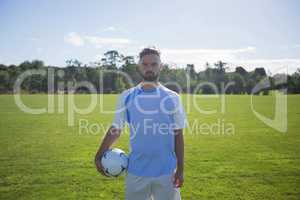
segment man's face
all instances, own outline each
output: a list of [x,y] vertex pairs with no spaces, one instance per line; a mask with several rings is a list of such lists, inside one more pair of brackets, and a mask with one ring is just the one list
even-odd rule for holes
[[158,80],[159,74],[162,66],[161,63],[159,56],[158,56],[154,54],[150,54],[142,57],[139,63],[139,72],[145,81],[150,81],[148,82],[156,81]]

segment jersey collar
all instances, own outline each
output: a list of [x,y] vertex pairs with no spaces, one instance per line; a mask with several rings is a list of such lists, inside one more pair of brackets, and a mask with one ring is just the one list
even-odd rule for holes
[[148,89],[144,89],[142,86],[142,82],[140,82],[137,86],[138,89],[145,92],[149,92],[156,91],[163,86],[162,85],[159,81],[158,84],[155,88]]

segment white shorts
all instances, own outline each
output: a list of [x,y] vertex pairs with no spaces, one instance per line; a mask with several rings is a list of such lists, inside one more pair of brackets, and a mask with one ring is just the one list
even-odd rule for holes
[[181,200],[180,194],[180,190],[179,188],[175,188],[172,181],[173,177],[172,175],[165,175],[157,177],[142,177],[133,175],[128,173],[126,177],[126,193],[125,191],[126,200],[177,200]]

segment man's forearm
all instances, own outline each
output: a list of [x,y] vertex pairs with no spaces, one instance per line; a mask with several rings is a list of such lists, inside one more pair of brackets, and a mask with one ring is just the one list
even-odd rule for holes
[[184,145],[183,130],[181,129],[177,129],[179,130],[174,130],[175,134],[175,152],[177,159],[177,170],[182,171],[183,173],[184,163]]
[[97,152],[96,157],[98,157],[102,156],[103,153],[111,147],[111,146],[117,139],[120,135],[121,134],[121,130],[119,129],[113,128],[115,127],[110,127],[105,136],[104,139],[103,139],[98,151]]

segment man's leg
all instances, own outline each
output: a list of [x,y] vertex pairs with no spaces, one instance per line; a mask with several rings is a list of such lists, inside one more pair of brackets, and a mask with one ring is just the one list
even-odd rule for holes
[[126,183],[126,193],[125,191],[126,200],[149,200],[151,195],[151,182],[149,178],[136,176],[128,173],[127,175],[125,185]]
[[172,175],[163,175],[165,176],[156,177],[152,183],[152,190],[153,200],[181,200],[180,191],[180,189],[173,186]]

